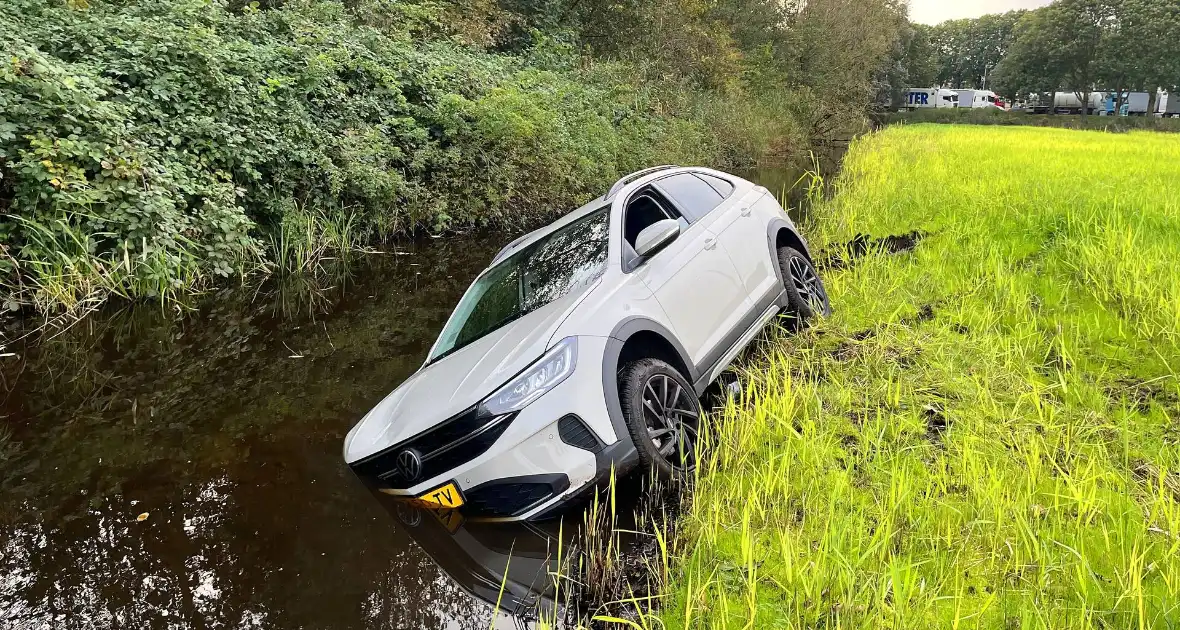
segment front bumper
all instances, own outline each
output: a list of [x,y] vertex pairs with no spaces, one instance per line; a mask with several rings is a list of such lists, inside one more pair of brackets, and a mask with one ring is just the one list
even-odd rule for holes
[[[602,454],[618,441],[606,409],[601,368],[606,338],[579,337],[579,362],[572,375],[552,390],[517,413],[497,419],[475,418],[471,409],[407,441],[351,465],[353,469],[366,483],[385,494],[410,500],[453,480],[465,497],[464,515],[481,520],[525,520],[549,511],[603,476],[601,471],[614,463]],[[420,445],[425,449],[446,451],[423,462],[421,475],[409,483],[398,470],[397,457],[407,449]],[[464,432],[481,431],[473,437]]]

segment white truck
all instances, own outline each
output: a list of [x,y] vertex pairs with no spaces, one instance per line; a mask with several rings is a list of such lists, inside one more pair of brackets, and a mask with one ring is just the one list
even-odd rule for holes
[[962,108],[999,108],[997,102],[1000,98],[995,92],[988,90],[979,90],[961,89],[956,91],[958,95],[958,106]]
[[910,110],[936,108],[953,108],[958,106],[959,95],[953,90],[938,88],[909,88],[906,93],[904,108]]
[[1180,117],[1180,93],[1171,96],[1168,92],[1160,91],[1157,97],[1157,105],[1154,114],[1161,117]]

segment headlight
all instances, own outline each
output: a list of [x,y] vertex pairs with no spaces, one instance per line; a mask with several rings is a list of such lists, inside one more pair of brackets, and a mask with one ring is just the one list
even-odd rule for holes
[[500,415],[520,410],[565,380],[573,372],[577,357],[576,337],[569,337],[558,343],[533,365],[488,397],[481,405],[484,411],[491,415]]

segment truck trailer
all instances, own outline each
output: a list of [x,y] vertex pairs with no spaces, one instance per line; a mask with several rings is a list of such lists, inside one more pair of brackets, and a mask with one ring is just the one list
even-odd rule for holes
[[999,108],[997,102],[999,98],[995,92],[988,90],[979,90],[961,89],[956,91],[959,97],[959,107],[964,108]]
[[907,110],[937,108],[953,108],[958,106],[958,95],[955,91],[941,88],[909,88],[906,93],[906,101],[904,106]]
[[[1054,96],[1054,102],[1053,106],[1056,113],[1063,114],[1081,114],[1083,107],[1081,98],[1074,92],[1056,92]],[[1087,113],[1096,113],[1103,111],[1105,102],[1107,98],[1107,93],[1095,91],[1090,93],[1087,102]]]
[[1132,92],[1128,93],[1124,92],[1122,101],[1125,107],[1127,115],[1137,116],[1142,116],[1147,114],[1150,106],[1150,95],[1146,92]]
[[1167,92],[1161,91],[1157,97],[1157,105],[1154,114],[1161,117],[1180,117],[1180,94],[1172,95]]

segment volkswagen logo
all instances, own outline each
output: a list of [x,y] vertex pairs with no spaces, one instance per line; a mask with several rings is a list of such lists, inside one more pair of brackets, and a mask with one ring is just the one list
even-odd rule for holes
[[398,470],[407,482],[411,482],[416,481],[422,472],[422,459],[420,454],[415,449],[407,449],[398,454],[396,462]]

